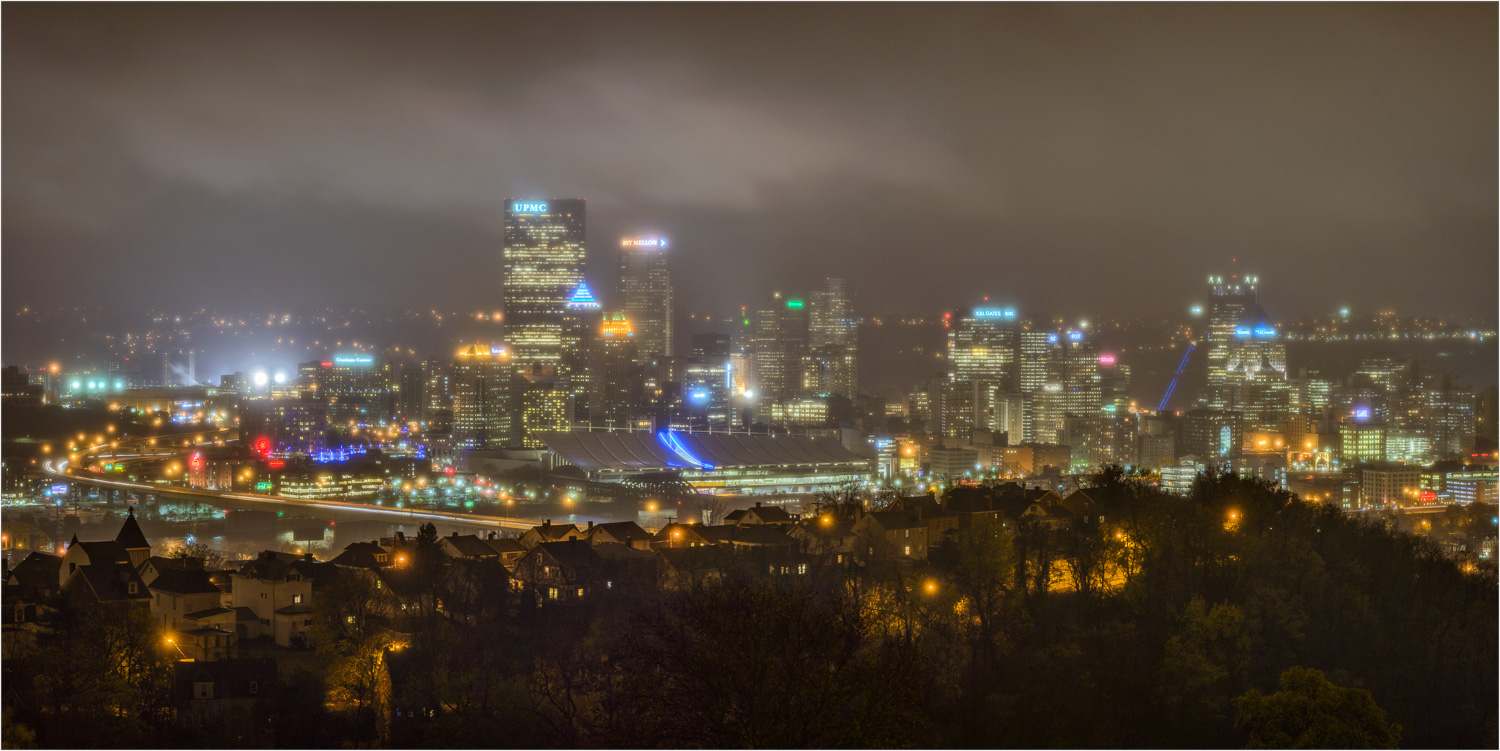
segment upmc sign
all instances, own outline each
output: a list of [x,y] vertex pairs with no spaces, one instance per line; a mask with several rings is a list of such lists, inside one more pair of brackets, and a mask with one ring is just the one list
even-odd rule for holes
[[511,210],[516,213],[545,213],[547,210],[547,202],[521,201],[514,201],[511,206]]

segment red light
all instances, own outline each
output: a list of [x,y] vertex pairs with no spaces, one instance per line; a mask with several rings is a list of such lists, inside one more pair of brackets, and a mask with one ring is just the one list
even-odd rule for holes
[[329,524],[329,526],[334,526],[336,525],[336,521],[330,521]]
[[321,367],[326,368],[331,368],[333,364],[331,361],[321,361]]
[[452,467],[448,467],[444,469],[444,474],[451,475],[455,474],[455,469]]
[[944,315],[944,319],[951,319],[951,312],[945,312]]
[[201,453],[196,452],[190,456],[189,465],[195,470],[201,468],[202,464],[202,458]]
[[255,451],[263,455],[268,454],[271,449],[271,443],[267,437],[261,437],[256,439],[253,445]]
[[279,469],[285,467],[285,461],[280,459],[272,459],[268,461],[268,466],[272,469]]
[[1434,491],[1423,491],[1421,494],[1421,500],[1426,501],[1432,501],[1436,499],[1436,495]]

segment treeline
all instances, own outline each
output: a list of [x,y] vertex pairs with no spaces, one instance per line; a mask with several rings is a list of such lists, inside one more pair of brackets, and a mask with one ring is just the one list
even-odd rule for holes
[[[1266,483],[1225,475],[1203,476],[1187,498],[1164,495],[1145,481],[1111,467],[1086,492],[1098,504],[1068,528],[978,520],[935,549],[923,565],[811,566],[805,576],[740,568],[719,581],[647,595],[618,593],[538,608],[505,585],[503,572],[480,569],[460,576],[436,563],[435,535],[419,537],[410,585],[376,592],[370,580],[348,576],[320,594],[312,669],[283,671],[277,698],[265,704],[256,735],[192,736],[195,745],[317,747],[1306,747],[1496,747],[1497,586],[1492,568],[1465,572],[1428,542],[1333,508],[1306,504]],[[72,732],[67,745],[121,745],[144,737],[127,733],[93,743]],[[381,615],[380,598],[394,596],[396,621]],[[852,513],[851,504],[831,502],[822,513]],[[33,726],[41,746],[57,724]],[[160,723],[159,709],[141,706],[142,718]],[[158,746],[187,739],[162,734]],[[994,492],[969,486],[957,494]]]

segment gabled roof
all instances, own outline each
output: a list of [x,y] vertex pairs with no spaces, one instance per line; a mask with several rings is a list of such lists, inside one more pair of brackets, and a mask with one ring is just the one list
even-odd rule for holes
[[752,516],[756,518],[763,524],[773,524],[788,523],[792,521],[792,517],[785,509],[778,506],[765,506],[758,503],[756,506],[731,512],[725,517],[725,522],[737,522]]
[[595,566],[602,560],[595,548],[586,541],[580,539],[539,543],[533,550],[531,555],[546,554],[561,565],[567,568],[577,569]]
[[656,557],[655,552],[640,549],[614,542],[604,542],[593,546],[595,552],[602,561],[652,560]]
[[700,546],[696,547],[670,548],[659,549],[656,553],[671,570],[690,572],[713,570],[721,570],[729,567],[733,561],[733,554],[723,546]]
[[[378,568],[388,565],[389,555],[386,550],[376,543],[372,542],[357,542],[349,544],[342,553],[330,562],[337,565],[361,568]],[[384,563],[377,556],[386,556]]]
[[524,554],[527,549],[520,541],[514,538],[498,538],[494,539],[483,539],[482,542],[496,552],[503,556],[517,554]]
[[867,515],[883,529],[887,531],[925,527],[925,523],[914,510],[891,510],[887,511],[873,512]]
[[130,557],[125,547],[115,541],[98,541],[94,542],[75,542],[76,545],[81,546],[89,561],[89,565],[98,565],[114,563],[130,564]]
[[[133,569],[126,563],[106,563],[82,566],[71,575],[65,588],[71,591],[80,586],[86,587],[95,598],[101,602],[128,601],[150,601],[150,594]],[[137,585],[135,594],[130,594],[128,585],[133,582]]]
[[161,570],[149,586],[151,590],[181,595],[211,593],[221,592],[212,582],[209,574],[201,569],[166,568]]
[[200,620],[237,612],[233,608],[215,607],[185,614],[184,617],[191,620]]
[[130,507],[125,521],[116,537],[115,541],[127,549],[138,549],[151,547],[140,528],[134,516],[134,507]]
[[451,546],[461,557],[489,557],[497,555],[497,551],[475,535],[456,535],[440,538]]
[[59,578],[59,573],[63,559],[59,556],[33,551],[10,571],[9,580],[19,586],[22,596],[34,596],[56,589]]
[[793,546],[795,541],[778,527],[769,525],[748,525],[735,528],[732,540],[735,544],[762,546]]
[[577,526],[571,523],[561,524],[548,524],[533,526],[530,530],[546,541],[555,541],[566,540],[569,534],[575,534],[580,541],[585,537]]
[[629,539],[633,541],[651,540],[651,535],[634,521],[620,521],[594,525],[585,532],[589,540],[600,534],[607,534],[619,542]]

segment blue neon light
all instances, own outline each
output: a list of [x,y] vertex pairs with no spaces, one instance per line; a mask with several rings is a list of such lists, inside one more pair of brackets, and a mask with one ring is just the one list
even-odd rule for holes
[[336,355],[333,359],[334,363],[340,365],[364,365],[373,364],[374,358],[370,355]]
[[1048,335],[1048,342],[1054,344],[1058,342],[1058,337],[1055,333]]
[[1370,419],[1370,408],[1366,407],[1355,407],[1354,414],[1355,419],[1361,421]]
[[547,210],[547,202],[521,201],[513,201],[511,207],[513,212],[518,213],[545,213]]
[[601,307],[585,281],[581,281],[566,304],[566,307],[576,309],[598,309]]
[[1252,330],[1248,327],[1237,327],[1235,330],[1235,336],[1243,338],[1247,338],[1252,336]]
[[993,318],[1014,319],[1016,315],[1015,309],[981,308],[974,310],[974,317],[979,318]]
[[1069,339],[1072,341],[1081,341],[1083,337],[1082,332],[1074,330],[1068,332]]
[[685,461],[697,468],[708,470],[714,469],[714,465],[701,461],[690,453],[682,444],[676,434],[669,430],[657,432],[658,440]]
[[1258,338],[1276,338],[1277,332],[1274,327],[1261,326],[1254,328],[1254,335]]
[[708,393],[704,391],[695,391],[690,393],[690,398],[696,401],[702,401],[708,399]]

